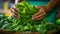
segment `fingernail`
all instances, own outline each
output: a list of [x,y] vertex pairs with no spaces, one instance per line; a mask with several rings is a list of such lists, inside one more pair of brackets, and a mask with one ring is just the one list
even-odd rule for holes
[[34,19],[33,17],[32,19]]

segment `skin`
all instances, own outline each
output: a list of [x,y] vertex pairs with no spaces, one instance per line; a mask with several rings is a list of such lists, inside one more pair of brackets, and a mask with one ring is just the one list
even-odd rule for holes
[[47,13],[48,12],[58,3],[58,0],[51,0],[45,7],[41,7],[41,8],[37,13],[32,16],[32,19],[37,20],[39,20],[43,18]]
[[[44,17],[47,13],[48,12],[57,4],[59,0],[52,0],[45,6],[38,6],[35,8],[40,8],[40,9],[36,14],[32,15],[32,19],[35,20],[39,20],[43,18],[44,18]],[[18,10],[19,11],[15,6],[15,4],[11,9],[12,15],[16,18],[20,18],[18,13],[17,15]],[[19,1],[21,2],[23,0]]]

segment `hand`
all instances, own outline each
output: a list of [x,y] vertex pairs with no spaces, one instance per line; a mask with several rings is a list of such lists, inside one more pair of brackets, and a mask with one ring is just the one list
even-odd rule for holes
[[40,20],[46,15],[46,11],[47,11],[46,7],[37,7],[35,8],[40,8],[40,9],[37,13],[32,16],[32,19],[35,20]]
[[13,5],[11,9],[11,13],[13,17],[18,18],[20,18],[20,15],[18,13],[19,10],[17,9],[15,5]]

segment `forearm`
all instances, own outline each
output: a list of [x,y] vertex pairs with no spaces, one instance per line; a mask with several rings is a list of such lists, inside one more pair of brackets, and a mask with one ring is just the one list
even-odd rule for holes
[[50,11],[54,6],[55,8],[55,6],[58,2],[60,0],[52,0],[46,5],[47,11]]

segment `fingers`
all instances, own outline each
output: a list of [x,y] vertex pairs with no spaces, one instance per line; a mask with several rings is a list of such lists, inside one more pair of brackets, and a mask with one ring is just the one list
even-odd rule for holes
[[42,14],[46,14],[46,13],[43,9],[42,7],[38,12],[37,14],[36,12],[36,14],[31,17],[34,17]]
[[32,16],[33,17],[37,16],[43,13],[41,11],[40,9],[39,12]]
[[42,14],[38,15],[34,17],[31,18],[34,20],[41,20],[45,15],[46,14]]
[[44,6],[36,6],[36,8],[40,8],[39,9],[43,7]]
[[39,12],[32,16],[32,19],[35,20],[39,20],[43,18],[45,15],[46,13],[42,8]]
[[12,8],[11,12],[12,16],[16,18],[19,18],[19,15],[15,12],[14,11]]
[[15,6],[11,8],[11,12],[12,16],[16,18],[20,18],[20,15],[18,14],[19,10],[17,9],[16,8]]
[[14,7],[15,8],[11,8],[14,9],[17,13],[19,10],[18,9]]
[[16,14],[13,14],[13,17],[18,18],[20,17]]
[[40,14],[40,15],[33,17],[33,19],[36,19],[44,16],[44,14]]
[[20,11],[18,10],[15,6],[10,9],[13,10],[16,12]]
[[35,20],[42,20],[40,19],[44,18],[44,16],[41,17],[36,19],[32,19]]

